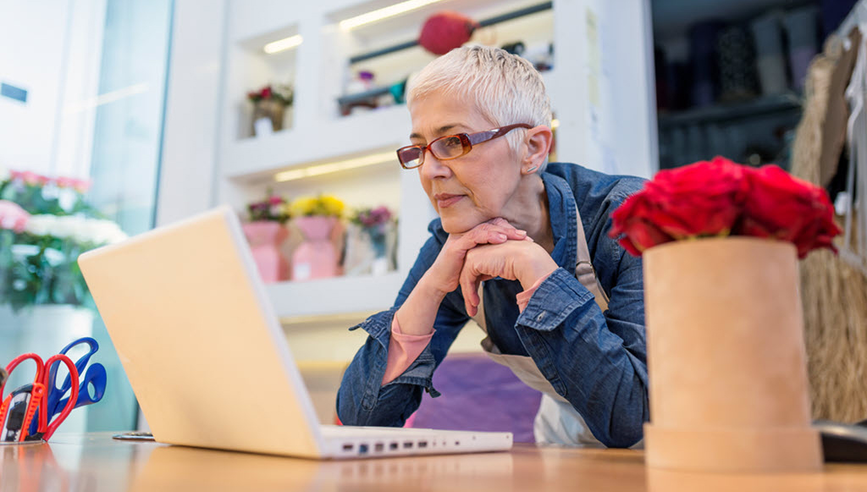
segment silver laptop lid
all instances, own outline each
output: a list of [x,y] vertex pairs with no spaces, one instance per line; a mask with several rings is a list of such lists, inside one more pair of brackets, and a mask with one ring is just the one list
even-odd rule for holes
[[81,255],[79,264],[155,438],[160,442],[214,448],[311,457],[321,456],[323,443],[314,409],[246,244],[237,217],[229,207],[220,207],[208,213]]

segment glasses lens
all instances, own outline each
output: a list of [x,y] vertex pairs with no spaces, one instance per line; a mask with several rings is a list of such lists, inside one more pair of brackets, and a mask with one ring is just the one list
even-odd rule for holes
[[405,147],[398,150],[398,158],[405,168],[410,168],[417,167],[421,164],[421,160],[423,153],[422,149],[415,147]]
[[451,159],[459,157],[466,153],[462,139],[458,135],[442,137],[431,144],[431,152],[439,159]]

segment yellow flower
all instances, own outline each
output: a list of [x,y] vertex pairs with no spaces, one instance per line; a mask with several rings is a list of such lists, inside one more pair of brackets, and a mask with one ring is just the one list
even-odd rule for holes
[[340,217],[345,207],[344,203],[339,199],[332,195],[321,195],[317,198],[311,197],[300,197],[294,200],[289,206],[289,211],[293,217],[306,216],[333,216]]
[[319,200],[323,209],[324,209],[326,215],[341,216],[345,206],[343,202],[335,196],[331,195],[322,195]]
[[290,208],[291,216],[304,216],[313,215],[317,207],[318,199],[311,197],[300,197],[291,202]]

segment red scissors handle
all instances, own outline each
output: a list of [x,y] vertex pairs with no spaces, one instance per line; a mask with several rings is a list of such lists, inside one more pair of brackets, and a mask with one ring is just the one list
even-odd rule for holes
[[43,401],[45,394],[45,387],[43,383],[34,383],[31,392],[31,398],[27,408],[19,440],[21,442],[25,441],[31,423],[39,407],[44,405]]
[[79,390],[79,375],[76,367],[72,360],[67,356],[62,354],[58,354],[48,359],[45,363],[44,378],[42,382],[43,386],[43,390],[48,387],[50,370],[53,364],[59,361],[64,363],[67,367],[69,371],[71,383],[71,392],[69,400],[63,410],[51,424],[48,423],[47,405],[44,404],[39,406],[39,423],[38,432],[42,435],[42,439],[48,441],[60,424],[64,421],[75,406],[78,398]]
[[[34,390],[38,384],[44,388],[44,380],[47,375],[43,361],[37,354],[31,353],[26,353],[17,357],[6,366],[6,371],[7,375],[12,373],[17,366],[22,362],[28,359],[33,360],[36,364],[37,368],[36,375],[34,379]],[[5,421],[11,400],[11,394],[4,399],[0,405],[0,423]],[[33,398],[31,398],[31,405],[28,405],[27,415],[32,416],[31,409],[35,414],[36,406],[32,406],[32,402]],[[4,379],[0,385],[0,399],[2,397],[6,382]],[[22,432],[20,439],[23,440],[24,432]],[[29,422],[29,418],[25,420]]]
[[[43,382],[40,380],[44,377],[45,367],[41,358],[41,357],[34,353],[27,353],[19,356],[12,360],[6,367],[6,372],[10,375],[19,364],[25,360],[31,359],[36,363],[37,367],[36,377],[34,382]],[[6,381],[5,379],[0,386],[0,394],[2,396]]]

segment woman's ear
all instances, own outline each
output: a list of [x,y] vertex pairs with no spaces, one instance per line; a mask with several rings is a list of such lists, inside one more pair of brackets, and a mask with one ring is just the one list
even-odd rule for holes
[[553,139],[553,135],[552,131],[548,126],[540,125],[528,130],[526,139],[527,147],[527,152],[523,159],[522,166],[523,172],[528,174],[536,170],[544,163],[548,156]]

